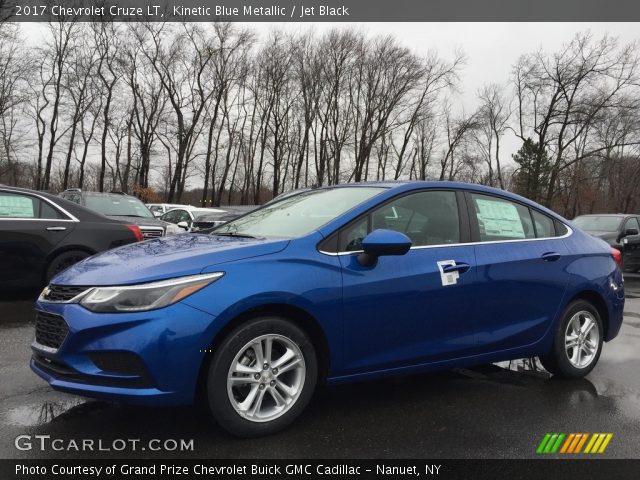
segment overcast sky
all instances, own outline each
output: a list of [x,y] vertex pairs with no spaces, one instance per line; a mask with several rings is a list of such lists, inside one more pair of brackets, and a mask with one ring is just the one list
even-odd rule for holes
[[[578,32],[590,31],[597,37],[607,34],[618,37],[621,43],[640,41],[640,23],[492,23],[355,23],[349,24],[372,34],[394,34],[408,47],[417,53],[426,52],[434,48],[444,58],[452,58],[456,49],[460,49],[466,56],[466,64],[461,71],[461,104],[466,112],[473,112],[477,107],[476,92],[484,85],[491,83],[503,84],[508,81],[512,67],[520,55],[542,49],[549,52],[557,51]],[[287,24],[252,24],[255,29],[266,31],[274,26],[294,31],[303,30],[311,25],[318,31],[346,24],[334,23],[323,23],[305,24],[285,23]],[[502,161],[511,161],[511,156],[520,146],[520,141],[508,133],[505,137]]]
[[[451,23],[259,23],[245,24],[263,35],[273,28],[296,32],[312,28],[319,32],[335,27],[355,27],[371,34],[394,34],[405,45],[420,55],[434,49],[444,58],[452,58],[457,48],[466,55],[466,64],[461,71],[461,106],[468,112],[472,112],[477,106],[476,93],[481,86],[490,83],[503,84],[507,82],[513,65],[520,55],[534,51],[540,48],[548,52],[557,51],[577,33],[588,30],[598,37],[608,34],[619,38],[622,43],[640,41],[640,23]],[[45,24],[21,24],[31,41],[36,45],[43,32]],[[511,135],[505,138],[503,161],[508,161],[519,146],[519,142]]]

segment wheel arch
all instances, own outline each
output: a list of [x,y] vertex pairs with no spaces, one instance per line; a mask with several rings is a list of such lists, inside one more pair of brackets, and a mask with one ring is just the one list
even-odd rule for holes
[[314,346],[316,352],[318,364],[318,383],[323,383],[328,376],[331,363],[329,346],[326,334],[315,317],[300,307],[284,303],[269,303],[249,308],[238,314],[226,323],[223,328],[218,331],[212,340],[202,361],[198,373],[195,396],[196,401],[204,398],[204,391],[206,384],[206,378],[211,359],[218,346],[234,329],[251,319],[266,316],[277,316],[294,322],[308,334]]
[[607,339],[609,327],[609,311],[606,302],[601,294],[594,290],[582,290],[574,295],[567,304],[568,305],[577,300],[585,300],[594,306],[598,312],[602,321],[603,327],[603,337]]

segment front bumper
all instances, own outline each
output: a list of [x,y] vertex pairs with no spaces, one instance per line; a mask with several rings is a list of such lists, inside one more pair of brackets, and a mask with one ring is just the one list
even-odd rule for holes
[[62,304],[37,302],[36,309],[47,314],[61,316],[68,327],[68,333],[58,348],[34,342],[31,369],[50,384],[55,389],[84,396],[119,402],[148,405],[176,405],[193,403],[200,369],[207,349],[215,331],[215,317],[183,303],[178,303],[162,309],[146,312],[108,314],[91,312],[76,304]]

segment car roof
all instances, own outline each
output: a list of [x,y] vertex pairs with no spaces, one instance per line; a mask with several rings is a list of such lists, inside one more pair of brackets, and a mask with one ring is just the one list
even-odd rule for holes
[[[558,214],[535,202],[512,192],[493,187],[472,183],[449,181],[411,180],[402,180],[394,181],[387,180],[383,181],[374,181],[350,183],[338,185],[319,187],[319,189],[362,187],[376,187],[383,188],[394,191],[408,191],[422,189],[443,189],[466,190],[482,193],[498,195],[507,198],[533,206],[550,214],[558,218],[562,218]],[[313,191],[318,190],[318,188],[310,190]]]

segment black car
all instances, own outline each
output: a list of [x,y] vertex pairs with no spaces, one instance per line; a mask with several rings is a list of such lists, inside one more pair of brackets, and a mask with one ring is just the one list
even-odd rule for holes
[[99,192],[83,191],[80,189],[68,189],[61,193],[60,197],[88,208],[89,209],[111,218],[122,219],[138,225],[145,240],[163,236],[167,233],[167,224],[164,222],[155,218],[153,214],[142,201],[135,197],[121,192],[113,192],[107,193]]
[[576,217],[573,221],[575,225],[590,234],[606,241],[612,246],[620,250],[623,255],[623,269],[626,271],[636,271],[640,269],[640,216],[631,214],[590,214]]
[[54,275],[81,260],[98,252],[142,240],[141,230],[135,225],[108,218],[59,197],[47,193],[11,187],[0,186],[0,285],[23,288],[38,287],[48,282]]

